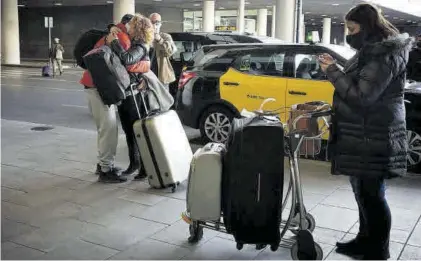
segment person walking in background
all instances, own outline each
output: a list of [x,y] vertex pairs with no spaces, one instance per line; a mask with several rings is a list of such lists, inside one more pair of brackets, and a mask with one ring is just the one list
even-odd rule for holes
[[400,35],[397,29],[389,22],[383,16],[375,6],[368,4],[360,4],[349,11],[345,18],[349,34],[346,38],[349,45],[359,51],[348,63],[342,71],[329,54],[324,54],[319,57],[322,69],[335,88],[333,100],[333,111],[331,135],[329,147],[332,151],[332,170],[333,174],[349,175],[359,212],[359,232],[355,239],[348,242],[337,242],[337,252],[360,259],[369,260],[385,260],[390,257],[389,246],[391,223],[391,212],[385,197],[385,179],[406,175],[407,153],[406,126],[405,118],[404,89],[406,78],[406,66],[413,39],[406,35]]
[[171,64],[170,57],[178,50],[174,43],[172,39],[171,35],[161,32],[160,29],[162,25],[161,15],[157,13],[150,14],[150,19],[154,27],[154,40],[152,45],[150,57],[151,61],[151,70],[157,75],[159,80],[169,89],[169,84],[176,80],[175,74],[173,68]]
[[55,38],[54,40],[54,44],[52,52],[53,66],[53,72],[56,76],[57,66],[60,74],[61,76],[63,73],[63,65],[62,65],[64,49],[63,46],[59,43],[60,39],[59,38]]

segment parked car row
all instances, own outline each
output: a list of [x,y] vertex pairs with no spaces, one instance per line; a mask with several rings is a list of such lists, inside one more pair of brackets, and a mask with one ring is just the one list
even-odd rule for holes
[[[268,104],[268,109],[288,108],[294,104],[315,101],[324,101],[332,103],[334,88],[320,68],[317,55],[321,53],[330,53],[341,67],[354,55],[355,51],[349,48],[336,45],[314,44],[252,43],[254,44],[221,44],[202,47],[192,58],[184,57],[186,67],[181,73],[179,80],[176,101],[176,108],[183,124],[193,128],[200,129],[202,137],[207,141],[224,142],[228,137],[233,117],[240,117],[241,109],[256,110],[265,98],[275,98],[276,102]],[[418,172],[421,164],[421,83],[412,83],[407,86],[405,92],[407,115],[408,141],[409,150],[408,163],[409,168]],[[289,113],[281,113],[281,118],[284,122],[288,120]]]

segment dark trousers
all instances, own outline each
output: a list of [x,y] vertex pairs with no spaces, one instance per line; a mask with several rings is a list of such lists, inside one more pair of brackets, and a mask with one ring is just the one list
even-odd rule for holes
[[351,177],[351,184],[358,205],[359,213],[359,221],[360,225],[358,237],[366,242],[370,254],[379,259],[384,256],[389,254],[389,242],[391,226],[391,212],[385,197],[385,183],[383,178],[371,178]]
[[[133,125],[139,119],[139,115],[136,108],[133,96],[128,96],[118,107],[118,111],[122,127],[125,134],[128,148],[130,163],[135,163],[141,161],[140,153],[138,145],[136,141],[136,137],[134,132]],[[140,94],[135,95],[135,96],[139,109],[141,116],[144,114],[144,109],[140,98]]]

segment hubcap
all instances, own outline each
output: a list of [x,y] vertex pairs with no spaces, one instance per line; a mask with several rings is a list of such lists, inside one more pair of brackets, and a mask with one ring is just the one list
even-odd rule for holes
[[221,143],[226,141],[228,138],[231,128],[231,123],[228,117],[225,115],[221,113],[212,113],[206,118],[204,126],[205,133],[208,138],[212,141]]
[[407,130],[408,150],[408,155],[407,157],[409,166],[414,166],[420,163],[421,161],[421,136],[417,133],[413,131],[409,130]]

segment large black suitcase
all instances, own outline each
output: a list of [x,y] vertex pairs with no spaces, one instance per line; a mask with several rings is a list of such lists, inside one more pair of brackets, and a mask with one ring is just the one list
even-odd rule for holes
[[222,186],[222,201],[224,223],[228,233],[233,234],[239,249],[245,244],[264,244],[271,245],[275,251],[281,240],[279,227],[281,219],[281,212],[284,176],[284,131],[281,122],[267,119],[263,117],[235,119],[233,124],[232,133],[228,142],[227,152],[225,156]]

